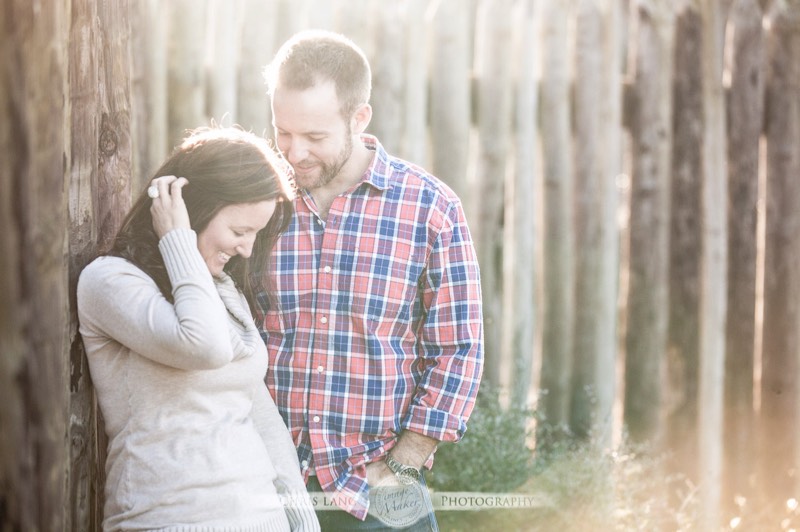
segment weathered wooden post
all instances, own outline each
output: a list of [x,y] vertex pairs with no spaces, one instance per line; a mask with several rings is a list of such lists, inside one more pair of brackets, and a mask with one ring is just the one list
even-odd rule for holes
[[542,360],[539,409],[545,419],[542,428],[562,426],[568,424],[569,406],[569,390],[573,357],[575,264],[573,146],[571,131],[571,116],[570,99],[571,69],[565,50],[569,49],[568,23],[571,15],[571,2],[554,2],[543,2],[541,10],[542,36],[542,66],[543,76],[540,88],[540,124],[544,186],[543,195],[543,258],[544,294]]
[[275,41],[277,11],[275,2],[264,2],[260,0],[246,0],[244,8],[240,62],[238,77],[238,121],[244,128],[266,137],[272,137],[272,131],[270,103],[267,93],[267,88],[263,72],[280,44]]
[[69,144],[65,136],[68,117],[65,96],[68,85],[67,50],[70,22],[69,1],[50,2],[45,9],[25,0],[9,0],[0,11],[0,48],[3,60],[0,76],[0,218],[3,230],[0,247],[0,385],[0,525],[3,530],[48,531],[69,529],[67,483],[69,382],[68,343],[69,307],[65,269],[67,204],[64,183]]
[[793,472],[800,459],[798,430],[786,430],[800,426],[800,364],[797,357],[800,352],[800,248],[800,155],[800,95],[797,90],[800,83],[800,4],[785,2],[773,2],[768,14],[770,23],[767,43],[766,107],[765,111],[767,151],[766,220],[764,288],[764,316],[761,397],[762,450],[759,454],[762,459],[761,473],[766,499],[780,504],[797,494],[797,480]]
[[758,256],[757,233],[758,222],[760,138],[763,130],[765,53],[762,9],[757,0],[743,0],[735,2],[731,15],[734,28],[731,81],[728,118],[729,201],[728,308],[726,326],[725,401],[725,475],[723,479],[723,503],[731,507],[737,494],[752,499],[753,492],[750,477],[756,463],[754,393],[755,344],[756,336],[757,260]]
[[404,91],[406,75],[397,75],[404,71],[405,59],[405,49],[402,45],[405,27],[402,23],[402,11],[400,3],[386,3],[381,5],[373,12],[378,30],[374,32],[374,58],[370,61],[373,80],[372,102],[373,106],[373,116],[369,130],[375,134],[390,153],[397,153],[402,143]]
[[70,138],[71,156],[68,169],[69,225],[70,360],[70,457],[68,474],[72,530],[99,530],[102,518],[105,448],[106,442],[95,401],[83,347],[77,332],[77,317],[74,297],[78,276],[83,267],[99,252],[110,244],[130,205],[134,169],[133,120],[131,109],[131,78],[133,70],[131,46],[130,7],[127,1],[97,4],[86,0],[72,0],[73,21],[70,42],[70,73],[68,93],[71,110]]
[[697,429],[699,373],[700,287],[701,237],[702,135],[703,131],[702,90],[701,86],[704,73],[698,52],[703,34],[701,17],[695,2],[683,1],[677,9],[674,76],[672,84],[673,102],[672,124],[673,130],[669,254],[669,307],[668,344],[666,366],[667,374],[665,395],[671,398],[666,405],[665,446],[672,452],[674,466],[691,478],[696,478],[697,464]]
[[402,134],[402,144],[399,152],[401,156],[426,168],[431,168],[428,158],[429,154],[428,143],[428,90],[430,79],[428,45],[429,41],[427,15],[428,0],[410,0],[405,3],[405,74],[405,98],[402,109],[404,126]]
[[[511,55],[512,23],[508,13],[512,13],[510,0],[483,0],[478,4],[475,49],[475,91],[478,141],[475,167],[472,202],[469,207],[474,216],[471,220],[471,231],[475,239],[480,266],[484,316],[484,351],[485,355],[484,378],[496,387],[501,385],[501,369],[504,365],[501,348],[500,330],[502,321],[502,276],[501,263],[503,238],[504,188],[511,133],[512,66],[518,59]],[[508,59],[499,62],[498,56]]]
[[631,125],[633,168],[630,225],[630,253],[625,370],[624,422],[634,441],[654,441],[662,435],[661,386],[666,350],[668,295],[670,172],[672,133],[672,103],[671,84],[673,68],[674,8],[672,0],[638,2],[639,21],[638,26],[634,113]]
[[[467,177],[471,121],[470,48],[469,3],[461,0],[441,0],[430,20],[431,41],[430,52],[432,56],[430,63],[432,81],[430,95],[430,114],[429,119],[432,150],[432,164],[429,170],[442,179],[456,191],[466,206],[471,206]],[[467,215],[470,220],[475,219],[468,210]]]
[[726,202],[719,199],[728,197],[728,186],[725,91],[723,85],[723,71],[725,32],[730,0],[710,0],[701,4],[703,31],[701,53],[704,75],[702,84],[704,129],[703,140],[703,185],[702,189],[703,245],[701,270],[700,329],[699,448],[699,467],[701,491],[700,529],[710,530],[722,525],[720,512],[723,444],[723,412],[725,337],[725,321],[727,309],[728,215]]
[[542,184],[536,172],[538,155],[536,126],[539,72],[538,66],[539,38],[534,2],[526,0],[518,3],[511,15],[514,19],[513,58],[515,56],[513,121],[514,125],[513,152],[510,158],[511,171],[505,175],[505,217],[502,252],[503,256],[503,313],[501,343],[504,360],[510,361],[510,405],[527,406],[534,372],[537,332],[541,327],[538,322],[536,281],[540,270],[538,258],[539,210]]
[[206,112],[206,79],[205,66],[207,31],[207,16],[208,4],[207,0],[175,0],[165,4],[165,16],[170,16],[170,25],[168,45],[169,60],[168,65],[168,120],[167,139],[169,152],[185,135],[185,129],[208,125],[208,116]]
[[136,191],[140,190],[165,158],[172,145],[167,138],[168,112],[168,101],[167,65],[168,61],[167,38],[169,27],[169,20],[161,0],[131,0],[130,23],[132,56],[131,95],[133,144],[135,148],[131,188]]
[[240,64],[242,12],[243,4],[241,0],[229,0],[225,2],[213,2],[209,4],[210,35],[208,36],[211,43],[208,60],[207,77],[207,85],[208,89],[207,104],[208,113],[213,120],[224,125],[239,124],[237,78]]
[[79,273],[96,253],[98,226],[94,211],[94,184],[96,180],[99,145],[96,141],[99,124],[100,92],[89,83],[95,84],[99,78],[102,56],[96,24],[97,10],[95,2],[75,1],[72,6],[71,37],[69,43],[69,101],[72,113],[70,128],[71,149],[67,172],[69,203],[69,279],[72,302],[71,309],[69,362],[70,366],[69,432],[70,448],[68,479],[71,530],[92,530],[101,517],[103,468],[98,447],[96,407],[86,359],[81,340],[77,333],[77,312],[74,295]]
[[611,444],[616,381],[617,340],[616,336],[619,251],[619,232],[617,220],[617,177],[622,171],[621,81],[622,75],[619,34],[619,4],[617,0],[606,1],[582,0],[578,2],[576,26],[575,136],[576,252],[576,317],[570,425],[574,434],[585,439],[592,435],[601,448]]

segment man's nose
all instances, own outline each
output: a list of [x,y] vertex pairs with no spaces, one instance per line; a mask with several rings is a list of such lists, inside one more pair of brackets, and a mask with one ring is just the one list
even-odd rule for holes
[[308,155],[308,150],[306,144],[298,139],[287,141],[287,146],[282,150],[286,158],[290,163],[295,164],[306,159]]

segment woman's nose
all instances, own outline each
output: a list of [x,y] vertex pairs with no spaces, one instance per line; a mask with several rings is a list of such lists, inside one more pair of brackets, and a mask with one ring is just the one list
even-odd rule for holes
[[254,236],[246,241],[238,245],[236,249],[237,253],[244,258],[248,258],[251,256],[255,238]]

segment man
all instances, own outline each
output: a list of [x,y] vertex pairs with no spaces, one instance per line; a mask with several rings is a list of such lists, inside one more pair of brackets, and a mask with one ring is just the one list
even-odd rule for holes
[[[437,443],[460,440],[473,407],[482,371],[482,313],[478,263],[461,204],[450,188],[420,168],[388,155],[375,137],[363,134],[371,118],[371,72],[363,52],[346,38],[330,32],[310,31],[297,34],[283,45],[266,71],[277,145],[293,169],[298,192],[292,224],[273,249],[271,277],[261,283],[276,290],[275,304],[263,294],[258,298],[263,315],[262,330],[271,358],[266,382],[294,438],[310,492],[323,490],[341,511],[318,511],[323,530],[358,530],[360,526],[374,526],[376,518],[391,526],[406,525],[397,504],[376,504],[377,487],[424,486],[421,469],[431,466]],[[423,515],[409,530],[437,530],[427,490],[418,489],[426,499]]]

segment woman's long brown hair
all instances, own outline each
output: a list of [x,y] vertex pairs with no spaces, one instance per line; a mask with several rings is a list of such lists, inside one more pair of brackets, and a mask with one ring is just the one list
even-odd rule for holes
[[[234,257],[226,264],[225,270],[247,297],[251,310],[255,314],[254,289],[251,282],[251,270],[264,270],[269,267],[269,257],[275,240],[288,227],[293,213],[292,202],[294,192],[287,165],[269,145],[266,140],[236,127],[224,128],[214,127],[195,130],[180,144],[153,176],[173,175],[187,178],[188,184],[181,189],[192,229],[198,234],[203,231],[220,209],[228,205],[252,203],[268,200],[276,200],[275,211],[267,226],[257,234],[251,258]],[[150,208],[152,201],[143,190],[124,220],[120,229],[106,254],[125,258],[153,278],[162,293],[169,301],[173,301],[172,288],[162,256],[158,248],[158,238],[154,230]],[[275,303],[271,286],[257,286],[266,293],[269,301]],[[266,275],[257,275],[253,279],[265,279]]]

